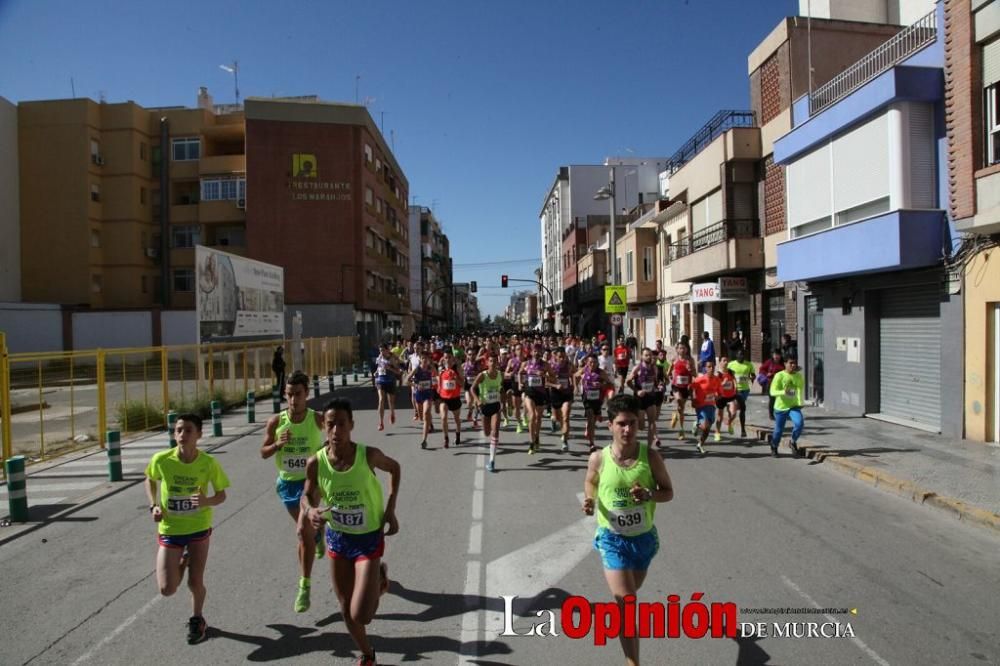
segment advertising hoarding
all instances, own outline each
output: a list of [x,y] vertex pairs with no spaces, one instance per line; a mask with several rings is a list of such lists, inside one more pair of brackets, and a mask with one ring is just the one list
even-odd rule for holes
[[195,252],[197,293],[196,303],[199,342],[223,342],[284,337],[284,297],[283,268],[198,245]]

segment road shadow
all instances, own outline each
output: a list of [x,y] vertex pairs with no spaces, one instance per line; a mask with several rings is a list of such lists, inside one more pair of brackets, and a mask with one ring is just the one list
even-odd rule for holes
[[[355,658],[360,654],[350,636],[342,629],[333,633],[314,634],[317,629],[284,624],[273,624],[266,627],[279,634],[275,636],[243,634],[214,627],[208,629],[207,634],[210,639],[225,639],[257,646],[244,658],[250,662],[267,662],[297,657],[320,652],[330,653],[335,658],[348,659]],[[412,637],[389,637],[373,632],[369,634],[371,644],[378,654],[380,663],[387,664],[386,657],[398,658],[400,662],[423,661],[434,663],[433,653],[469,654],[473,649],[486,656],[511,654],[511,648],[504,643],[485,645],[481,643],[464,643],[451,637],[436,635],[428,635]]]
[[736,662],[736,666],[762,666],[770,662],[771,657],[757,642],[762,639],[756,637],[748,638],[736,637],[733,640],[738,644],[738,652]]

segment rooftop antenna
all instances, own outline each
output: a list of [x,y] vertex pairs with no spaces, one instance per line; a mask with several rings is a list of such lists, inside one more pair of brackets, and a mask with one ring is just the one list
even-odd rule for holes
[[238,85],[238,61],[234,59],[232,65],[219,65],[220,68],[225,71],[234,75],[235,102],[238,107],[240,101],[240,95]]
[[72,98],[76,99],[75,89],[75,85],[73,77],[70,77],[71,88]]
[[359,83],[361,78],[361,74],[357,74],[355,78],[355,103],[358,104],[359,102]]

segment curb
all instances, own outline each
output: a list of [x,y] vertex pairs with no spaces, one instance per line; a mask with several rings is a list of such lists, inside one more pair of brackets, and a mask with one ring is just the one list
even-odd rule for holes
[[[829,464],[836,470],[879,489],[950,514],[959,521],[1000,532],[1000,515],[957,499],[939,494],[918,485],[909,480],[902,479],[879,469],[861,464],[841,455],[840,451],[809,442],[800,438],[798,446],[804,456],[819,463]],[[756,432],[759,439],[763,439],[762,434],[770,434],[773,429],[749,425],[746,430]]]

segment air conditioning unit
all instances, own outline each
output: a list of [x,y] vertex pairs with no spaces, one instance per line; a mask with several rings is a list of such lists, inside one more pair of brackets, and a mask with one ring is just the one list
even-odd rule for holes
[[145,256],[151,259],[156,259],[159,255],[159,249],[155,247],[149,247],[145,249]]
[[245,209],[246,207],[246,200],[243,198],[239,199],[237,199],[236,204],[237,208],[241,209]]
[[93,161],[95,165],[100,166],[104,166],[105,162],[103,157],[99,155],[94,155],[93,157]]

